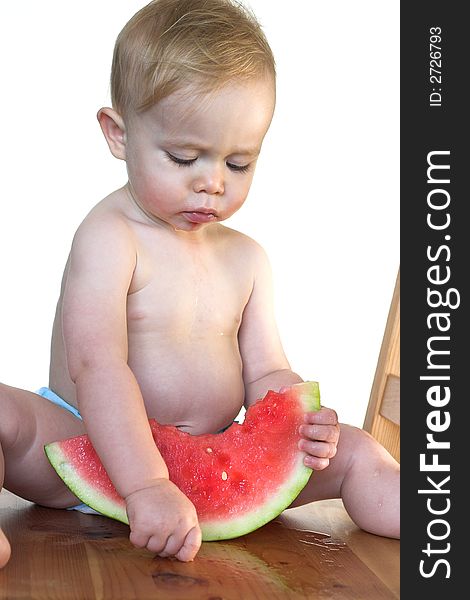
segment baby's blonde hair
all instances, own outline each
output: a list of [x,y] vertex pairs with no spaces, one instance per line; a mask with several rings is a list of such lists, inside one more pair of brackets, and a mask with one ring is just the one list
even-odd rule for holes
[[270,75],[275,79],[275,61],[270,47],[258,21],[251,11],[235,0],[153,0],[136,13],[124,27],[117,38],[114,51],[111,78],[111,96],[113,107],[124,116],[130,111],[142,112],[176,91],[189,86],[195,86],[198,92],[213,92],[233,79],[242,80]]

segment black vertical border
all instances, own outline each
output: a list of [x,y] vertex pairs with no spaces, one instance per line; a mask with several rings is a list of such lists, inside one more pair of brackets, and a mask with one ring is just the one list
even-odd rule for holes
[[[470,176],[470,107],[463,109],[468,100],[470,26],[463,13],[467,3],[454,0],[440,1],[407,0],[400,2],[400,119],[401,269],[401,502],[402,526],[401,549],[401,598],[458,598],[467,596],[465,582],[469,524],[466,514],[468,492],[464,488],[470,450],[466,442],[470,437],[467,432],[466,407],[470,402],[470,391],[465,379],[470,370],[470,318],[468,307],[470,268],[470,223],[466,208],[470,201],[467,180]],[[449,385],[451,400],[441,411],[448,411],[451,420],[448,429],[434,436],[437,440],[450,441],[450,449],[438,451],[439,461],[450,465],[450,472],[423,472],[420,468],[420,454],[428,452],[428,463],[434,451],[426,449],[429,413],[434,409],[427,401],[427,390],[432,385]],[[427,182],[428,152],[450,150],[449,158],[442,156],[434,161],[450,164],[450,184],[440,186],[449,192],[451,200],[448,208],[434,215],[443,218],[447,211],[451,219],[449,227],[442,231],[433,230],[427,225],[428,194],[432,186]],[[440,344],[451,352],[441,356],[441,363],[450,365],[448,382],[432,382],[420,380],[420,376],[445,372],[428,370],[428,344],[429,336],[440,334],[428,326],[427,317],[434,311],[448,312],[451,325],[446,333],[451,339]],[[432,27],[439,27],[442,33],[441,82],[430,81],[430,36]],[[449,287],[458,290],[461,304],[456,308],[429,308],[427,288],[441,289],[443,295]],[[451,270],[448,284],[431,285],[428,278],[428,268],[438,263],[445,273],[446,265]],[[448,475],[451,479],[440,489],[449,489],[449,494],[418,494],[419,489],[432,489],[428,475],[438,484]],[[441,517],[449,526],[449,535],[440,541],[429,538],[429,530],[435,537],[444,536],[448,530],[447,525],[430,522]],[[442,94],[441,106],[430,105],[430,95],[435,90]],[[427,247],[435,257],[439,246],[449,246],[433,263],[427,256]],[[427,505],[428,497],[432,508],[442,510],[450,504],[449,510],[443,515],[431,515]],[[424,561],[422,569],[431,577],[424,577],[420,572],[420,561]],[[431,553],[426,552],[429,542]]]

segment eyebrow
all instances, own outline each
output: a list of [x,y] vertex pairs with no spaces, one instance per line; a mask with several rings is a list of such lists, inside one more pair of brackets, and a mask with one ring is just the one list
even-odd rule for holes
[[260,148],[256,147],[249,148],[237,147],[236,147],[232,154],[243,155],[247,155],[253,157],[257,157],[260,153]]
[[[177,147],[181,149],[186,149],[203,151],[207,149],[207,147],[197,142],[188,139],[180,138],[174,137],[176,138],[167,138],[166,143]],[[260,154],[260,147],[247,147],[235,146],[230,153],[230,155],[238,155],[249,156],[255,158]]]

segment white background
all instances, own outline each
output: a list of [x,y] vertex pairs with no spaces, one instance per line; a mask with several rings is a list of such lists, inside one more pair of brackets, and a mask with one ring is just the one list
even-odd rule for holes
[[[270,0],[252,0],[250,4],[261,22],[275,54],[278,71],[278,101],[273,124],[267,135],[249,199],[229,224],[255,238],[266,248],[272,263],[279,328],[291,366],[304,378],[319,380],[323,404],[336,408],[342,421],[362,426],[399,263],[399,2],[390,0],[293,0],[287,3]],[[47,384],[50,334],[63,269],[75,228],[94,204],[126,181],[125,164],[111,157],[96,120],[97,109],[109,103],[109,72],[115,37],[125,23],[145,2],[134,0],[86,0],[73,4],[52,0],[1,3],[0,61],[2,76],[1,114],[0,313],[0,382],[33,390]]]

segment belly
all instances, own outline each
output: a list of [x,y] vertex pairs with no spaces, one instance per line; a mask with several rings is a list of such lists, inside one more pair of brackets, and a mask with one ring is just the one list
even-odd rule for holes
[[[177,319],[178,327],[162,327],[154,322],[146,319],[128,322],[128,363],[136,378],[142,393],[148,416],[164,424],[172,424],[193,434],[214,433],[229,425],[239,413],[244,401],[244,385],[242,375],[242,364],[238,344],[238,318],[224,319],[225,329],[218,323],[213,324],[206,321],[198,327],[184,325],[184,318]],[[60,396],[72,405],[77,406],[75,387],[69,376],[66,364],[62,333],[59,318],[54,325],[49,386]]]
[[172,338],[155,340],[152,336],[129,336],[129,365],[136,377],[142,392],[148,415],[161,423],[174,425],[193,434],[214,433],[230,424],[238,414],[244,402],[244,387],[242,375],[242,364],[236,335],[227,336],[218,334],[217,336],[176,340]]

